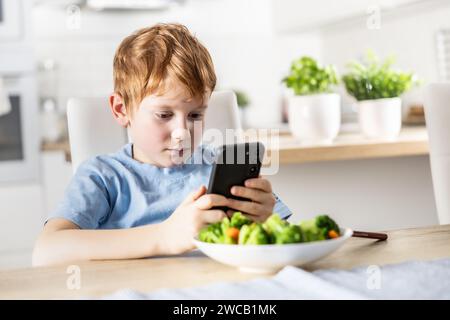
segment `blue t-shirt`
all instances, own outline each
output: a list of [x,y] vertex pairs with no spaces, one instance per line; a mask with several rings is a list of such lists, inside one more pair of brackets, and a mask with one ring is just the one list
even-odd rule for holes
[[[128,228],[161,222],[168,218],[189,193],[199,188],[203,184],[207,187],[212,166],[210,159],[214,159],[214,149],[203,145],[199,146],[191,158],[183,164],[168,168],[160,168],[153,165],[140,162],[132,158],[132,144],[128,143],[114,154],[98,156],[88,160],[81,164],[72,178],[66,190],[64,198],[56,210],[49,215],[49,219],[57,217],[66,219],[76,224],[82,229],[107,229]],[[292,214],[289,210],[275,194],[276,200],[274,211],[284,218],[288,218]],[[192,161],[197,156],[199,151],[203,153],[202,162]]]

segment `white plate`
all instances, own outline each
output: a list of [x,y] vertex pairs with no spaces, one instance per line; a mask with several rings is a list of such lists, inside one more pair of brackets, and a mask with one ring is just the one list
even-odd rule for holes
[[320,241],[278,245],[274,244],[268,245],[244,245],[214,244],[204,242],[194,239],[195,245],[206,255],[215,260],[225,264],[238,267],[242,272],[267,273],[272,273],[277,271],[287,265],[291,265],[298,266],[315,261],[331,253],[339,248],[346,240],[352,236],[353,231],[350,229],[341,229],[341,235],[339,238]]

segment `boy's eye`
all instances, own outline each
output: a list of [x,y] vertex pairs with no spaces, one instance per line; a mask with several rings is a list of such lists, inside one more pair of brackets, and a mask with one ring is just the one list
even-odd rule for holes
[[172,113],[156,113],[156,116],[161,119],[169,119],[172,115]]
[[199,120],[203,118],[203,113],[192,113],[191,115],[190,113],[190,118],[197,120]]

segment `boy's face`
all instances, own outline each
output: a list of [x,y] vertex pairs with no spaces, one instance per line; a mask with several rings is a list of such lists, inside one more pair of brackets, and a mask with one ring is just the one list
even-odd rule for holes
[[201,140],[201,136],[204,126],[204,118],[210,95],[210,92],[205,93],[203,100],[200,98],[191,98],[182,85],[175,83],[171,83],[164,95],[152,95],[146,96],[135,110],[129,121],[129,127],[131,138],[133,142],[133,157],[141,162],[148,163],[161,167],[170,167],[182,163],[182,161],[188,158],[199,144]]

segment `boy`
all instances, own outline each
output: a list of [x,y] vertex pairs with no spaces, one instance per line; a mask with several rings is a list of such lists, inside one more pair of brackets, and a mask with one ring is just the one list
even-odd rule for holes
[[204,225],[216,222],[225,217],[226,213],[213,207],[225,206],[244,213],[253,220],[264,221],[274,210],[284,217],[290,216],[289,210],[272,192],[270,181],[260,178],[246,180],[246,187],[234,187],[232,193],[252,201],[240,201],[226,198],[220,195],[206,194],[206,185],[211,169],[211,164],[190,164],[175,162],[176,158],[188,159],[202,148],[197,148],[202,138],[194,130],[194,124],[204,125],[203,121],[209,99],[216,83],[216,76],[211,58],[207,50],[184,26],[177,24],[159,24],[149,28],[142,29],[124,39],[116,51],[114,59],[114,92],[109,99],[111,111],[118,124],[128,128],[132,141],[115,154],[99,156],[84,162],[79,168],[68,186],[64,199],[55,212],[50,215],[36,243],[33,255],[33,265],[47,265],[75,260],[122,259],[179,254],[193,249],[192,239]]

